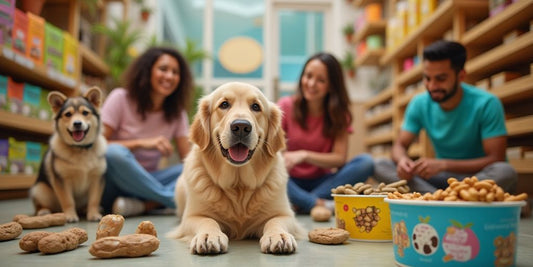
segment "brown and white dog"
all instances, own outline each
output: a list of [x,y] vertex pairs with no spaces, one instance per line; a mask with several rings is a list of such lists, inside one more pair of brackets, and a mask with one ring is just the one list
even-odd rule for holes
[[86,212],[87,220],[98,221],[102,216],[99,211],[99,207],[104,185],[103,175],[106,169],[105,155],[107,144],[102,134],[102,127],[99,110],[102,99],[102,94],[99,88],[93,87],[82,96],[68,98],[62,93],[54,91],[49,93],[48,100],[54,113],[54,131],[49,142],[49,149],[43,157],[37,181],[30,190],[30,195],[35,207],[37,216],[53,212],[65,212],[68,222],[75,222],[80,221],[77,212]]
[[293,253],[297,247],[295,237],[302,238],[305,234],[304,229],[299,225],[291,208],[287,194],[288,175],[280,151],[285,148],[284,132],[281,127],[281,112],[275,104],[267,100],[259,89],[248,84],[234,82],[223,85],[200,100],[199,109],[191,126],[190,139],[194,144],[191,152],[185,160],[183,172],[178,180],[176,188],[176,201],[181,222],[179,226],[167,236],[189,241],[191,254],[209,254],[226,253],[229,239],[260,238],[260,247],[262,252],[280,254]]

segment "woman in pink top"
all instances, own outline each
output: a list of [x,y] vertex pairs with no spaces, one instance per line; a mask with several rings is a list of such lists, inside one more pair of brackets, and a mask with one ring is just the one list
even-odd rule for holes
[[167,157],[174,153],[174,144],[181,159],[189,153],[190,147],[187,137],[189,124],[186,111],[190,103],[193,92],[193,80],[189,67],[181,54],[172,48],[149,48],[133,62],[125,74],[125,88],[117,88],[110,92],[102,107],[102,120],[105,129],[104,134],[110,144],[106,155],[107,163],[106,184],[101,204],[107,212],[128,216],[141,214],[158,206],[175,208],[174,197],[175,183],[183,168],[180,164],[161,170],[157,169],[160,157]]
[[366,153],[347,161],[348,137],[352,130],[350,125],[352,118],[349,108],[350,102],[344,81],[343,73],[340,64],[333,55],[326,53],[318,53],[309,58],[305,65],[299,80],[299,88],[295,95],[288,97],[281,98],[278,103],[284,113],[282,125],[287,137],[287,149],[284,153],[285,165],[289,172],[288,194],[291,202],[300,213],[308,213],[314,207],[327,208],[332,211],[334,206],[331,195],[331,189],[340,185],[364,182],[373,172],[374,167],[372,158]]

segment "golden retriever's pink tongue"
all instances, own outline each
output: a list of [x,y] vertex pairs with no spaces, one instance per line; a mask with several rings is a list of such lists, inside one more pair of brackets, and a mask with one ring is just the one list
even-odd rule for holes
[[229,148],[229,154],[231,158],[235,161],[239,162],[243,161],[247,158],[249,150],[247,147],[241,144],[239,144]]
[[84,131],[73,131],[72,134],[73,139],[77,142],[81,141],[84,137],[85,134]]

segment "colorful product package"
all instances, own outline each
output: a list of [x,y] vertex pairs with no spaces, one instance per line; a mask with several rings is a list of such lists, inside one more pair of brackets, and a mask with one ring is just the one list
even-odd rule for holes
[[9,146],[8,139],[0,139],[0,173],[7,173],[8,159],[8,152]]
[[28,28],[27,51],[27,57],[31,59],[36,64],[41,65],[43,62],[44,46],[45,24],[45,20],[41,17],[29,12],[27,13],[28,21]]
[[7,95],[8,79],[6,76],[0,75],[0,110],[5,110],[7,107]]
[[27,45],[28,25],[28,18],[26,14],[22,11],[18,9],[15,9],[14,14],[13,26],[12,31],[12,46],[14,51],[22,55],[26,56]]
[[38,118],[39,109],[40,103],[41,92],[41,88],[37,86],[26,83],[24,87],[23,97],[23,101],[22,114],[29,117]]
[[22,114],[23,96],[24,87],[24,83],[20,83],[15,81],[10,77],[8,77],[7,96],[7,110],[11,112],[11,113]]
[[26,146],[26,151],[25,166],[24,173],[30,175],[36,174],[38,173],[41,160],[41,144],[37,142],[33,142],[27,141],[25,142]]
[[17,141],[14,137],[9,137],[8,141],[9,145],[8,154],[8,173],[13,174],[20,174],[24,172],[25,159],[26,155],[26,144],[22,141]]
[[51,119],[51,115],[52,113],[50,105],[47,99],[48,97],[49,91],[42,88],[40,96],[39,107],[38,118],[41,120],[49,120]]
[[47,67],[55,70],[61,72],[63,71],[63,49],[64,45],[63,31],[60,29],[49,23],[45,23],[45,32],[44,55],[44,62]]
[[72,37],[69,33],[65,32],[63,34],[64,38],[63,61],[63,71],[65,75],[72,78],[77,79],[78,73],[78,49],[79,45],[77,40]]
[[2,0],[0,3],[0,45],[4,45],[8,47],[12,47],[12,31],[14,16],[15,0]]

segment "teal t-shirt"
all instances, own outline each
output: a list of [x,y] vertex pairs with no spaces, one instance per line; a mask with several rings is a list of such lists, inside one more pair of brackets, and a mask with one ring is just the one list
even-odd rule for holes
[[417,135],[422,128],[425,129],[433,145],[437,158],[448,159],[468,159],[477,158],[485,156],[482,143],[483,139],[507,135],[503,106],[497,97],[492,94],[468,84],[462,83],[461,85],[464,93],[460,104],[452,110],[446,111],[441,108],[438,103],[433,101],[427,91],[415,96],[408,105],[405,114],[402,129]]

